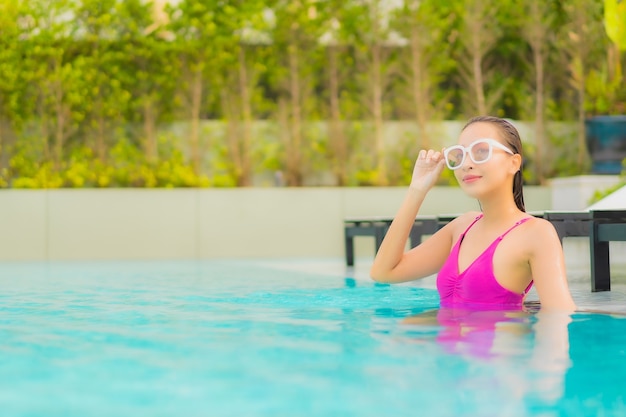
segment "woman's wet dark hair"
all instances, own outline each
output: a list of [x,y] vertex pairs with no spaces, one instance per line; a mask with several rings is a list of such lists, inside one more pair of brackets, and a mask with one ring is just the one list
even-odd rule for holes
[[[490,123],[497,127],[503,139],[512,151],[516,154],[520,154],[523,160],[521,139],[517,130],[511,123],[501,118],[490,116],[478,116],[469,120],[463,128],[463,130],[474,123]],[[513,187],[512,189],[515,203],[520,210],[525,212],[525,207],[523,195],[523,185],[522,170],[520,166],[520,170],[516,172],[513,181]]]

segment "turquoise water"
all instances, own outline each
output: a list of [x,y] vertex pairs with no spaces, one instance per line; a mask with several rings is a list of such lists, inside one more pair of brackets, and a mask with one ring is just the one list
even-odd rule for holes
[[202,262],[0,264],[0,338],[0,404],[3,416],[508,416],[626,416],[626,319],[598,314],[551,315],[490,312],[439,311],[436,291],[408,286],[378,285],[349,276],[313,274],[253,261],[210,261]]

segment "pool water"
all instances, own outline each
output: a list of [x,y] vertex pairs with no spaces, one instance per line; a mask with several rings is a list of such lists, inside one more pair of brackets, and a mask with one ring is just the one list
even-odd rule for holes
[[345,274],[322,274],[278,267],[276,262],[233,261],[148,262],[0,263],[0,340],[0,405],[4,416],[447,416],[626,416],[626,320],[620,315],[594,314],[552,315],[541,313],[439,311],[436,291],[409,285],[380,285]]

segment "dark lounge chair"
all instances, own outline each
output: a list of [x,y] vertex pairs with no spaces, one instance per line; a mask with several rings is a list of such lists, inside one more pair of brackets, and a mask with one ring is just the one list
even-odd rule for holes
[[[589,241],[591,265],[591,292],[610,291],[611,286],[609,248],[609,242],[614,241],[626,241],[626,210],[593,210],[589,211],[550,211],[530,213],[538,217],[542,217],[549,221],[553,224],[562,243],[565,237],[588,237]],[[361,218],[359,219],[345,219],[344,224],[346,265],[354,266],[354,236],[371,236],[375,238],[375,251],[377,252],[393,218]],[[456,215],[442,215],[438,216],[418,216],[410,233],[410,246],[414,247],[419,244],[424,236],[432,234],[456,217]]]

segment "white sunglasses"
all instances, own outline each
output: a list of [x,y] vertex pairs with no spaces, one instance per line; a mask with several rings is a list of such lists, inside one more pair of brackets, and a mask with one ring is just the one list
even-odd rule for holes
[[502,150],[512,155],[516,154],[511,150],[496,140],[489,138],[478,139],[466,147],[459,145],[452,146],[444,150],[444,158],[449,169],[455,170],[461,167],[465,160],[466,155],[469,154],[470,158],[474,163],[479,164],[487,162],[492,157],[494,147]]

